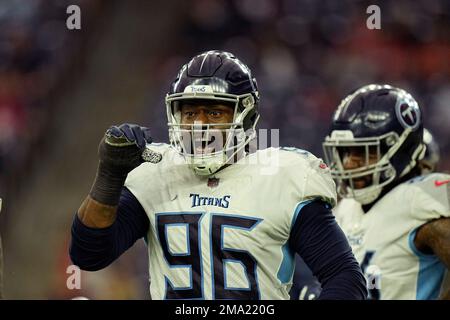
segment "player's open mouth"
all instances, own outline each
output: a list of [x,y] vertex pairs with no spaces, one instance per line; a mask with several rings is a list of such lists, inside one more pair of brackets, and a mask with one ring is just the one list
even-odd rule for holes
[[353,187],[356,189],[361,189],[371,185],[372,179],[373,178],[369,175],[366,176],[353,179]]
[[215,136],[210,136],[212,137],[208,140],[202,139],[203,138],[198,138],[194,139],[194,146],[195,154],[198,155],[203,155],[210,154],[214,152],[218,151],[218,148]]

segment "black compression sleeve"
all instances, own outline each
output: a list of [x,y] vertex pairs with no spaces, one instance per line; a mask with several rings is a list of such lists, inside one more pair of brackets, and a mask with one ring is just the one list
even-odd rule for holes
[[72,239],[70,246],[70,254],[71,260],[83,270],[93,271],[101,269],[106,267],[116,259],[139,239],[145,236],[149,227],[149,220],[144,210],[139,202],[129,190],[123,187],[117,211],[117,217],[115,221],[110,227],[98,229],[85,226],[79,219],[76,213],[71,229]]
[[336,222],[328,204],[321,201],[313,201],[302,208],[298,214],[297,218],[291,231],[289,242],[290,248],[301,256],[321,283],[322,289],[319,299],[365,299],[367,296],[366,281],[348,243],[344,234]]

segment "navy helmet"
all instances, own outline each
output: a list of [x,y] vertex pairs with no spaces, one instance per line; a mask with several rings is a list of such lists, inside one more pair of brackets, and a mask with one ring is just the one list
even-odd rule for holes
[[[256,134],[255,127],[259,118],[258,108],[259,96],[257,83],[250,70],[246,65],[232,54],[224,51],[212,50],[200,54],[194,57],[182,67],[172,84],[166,98],[166,105],[168,121],[170,142],[187,160],[197,174],[202,175],[211,175],[227,163],[253,139]],[[191,142],[187,142],[186,136],[193,140],[192,134],[200,135],[202,143],[209,143],[213,135],[212,130],[217,130],[217,126],[205,125],[197,128],[194,124],[189,128],[181,122],[181,104],[194,101],[204,104],[224,104],[234,108],[233,123],[221,124],[225,135],[225,141],[222,146],[209,154],[195,154],[195,148],[190,148]]]
[[[378,198],[383,188],[408,174],[424,156],[425,150],[423,142],[423,121],[421,109],[415,99],[405,90],[387,85],[372,84],[363,87],[348,95],[339,105],[333,117],[330,133],[323,143],[325,158],[331,168],[331,172],[338,185],[338,190],[341,196],[354,198],[362,204],[369,204]],[[364,157],[364,164],[356,168],[344,169],[344,159],[350,148],[359,148]],[[362,188],[355,187],[354,179],[368,178],[369,184]]]

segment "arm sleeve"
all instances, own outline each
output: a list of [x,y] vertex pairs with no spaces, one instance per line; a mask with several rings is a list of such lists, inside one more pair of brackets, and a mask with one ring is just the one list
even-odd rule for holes
[[351,300],[356,299],[366,299],[367,295],[366,282],[360,267],[355,258],[344,234],[336,222],[328,204],[321,201],[313,201],[302,208],[298,215],[290,234],[289,242],[290,248],[301,256],[322,285],[322,291],[319,298],[324,300],[339,299]]
[[76,214],[72,224],[71,234],[72,238],[69,251],[72,262],[84,270],[91,271],[99,270],[109,265],[138,240],[146,235],[149,227],[149,220],[144,210],[139,202],[135,197],[125,186],[122,191],[117,211],[117,216],[115,221],[110,227],[97,229],[88,227],[81,222]]

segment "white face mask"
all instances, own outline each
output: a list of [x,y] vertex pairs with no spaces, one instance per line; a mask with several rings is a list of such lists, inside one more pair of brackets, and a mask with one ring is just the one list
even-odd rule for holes
[[[392,157],[399,149],[407,137],[410,131],[407,130],[399,137],[397,133],[391,132],[378,137],[362,138],[354,138],[352,131],[333,131],[331,135],[326,137],[323,147],[326,161],[330,167],[331,174],[337,183],[340,196],[347,198],[353,198],[362,204],[367,204],[371,203],[377,199],[381,193],[384,187],[393,182],[395,178],[399,178],[407,174],[416,164],[416,159],[420,159],[421,156],[414,155],[409,165],[401,172],[397,172],[390,161]],[[360,148],[364,150],[363,155],[363,163],[356,168],[348,169],[344,168],[344,161],[342,152],[338,152],[344,148]],[[355,181],[367,178],[368,184],[360,188]],[[388,150],[385,154],[381,154],[381,144],[389,146]],[[417,148],[416,154],[424,153],[423,144]],[[369,161],[370,155],[375,149],[376,159]]]
[[[245,147],[256,135],[255,127],[259,117],[254,122],[252,127],[245,133],[243,123],[245,118],[251,110],[255,108],[255,101],[252,94],[248,94],[240,96],[229,94],[222,94],[212,93],[212,90],[203,90],[206,92],[199,92],[188,88],[184,93],[173,94],[166,97],[166,105],[168,121],[170,143],[185,159],[188,165],[193,169],[196,174],[204,176],[212,175],[226,164],[232,163],[234,159],[239,159],[245,151]],[[181,124],[181,120],[180,101],[190,99],[201,99],[217,101],[218,105],[219,103],[234,104],[233,121],[229,123],[199,124]]]

